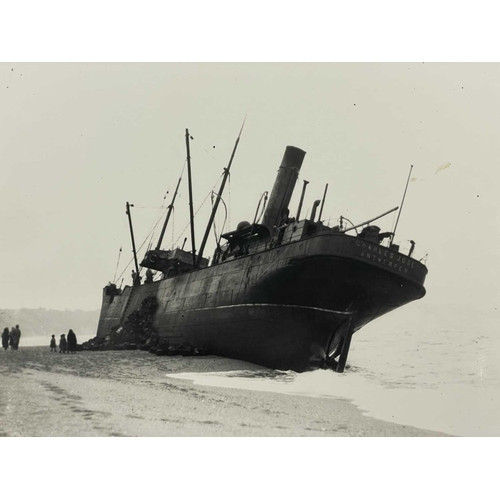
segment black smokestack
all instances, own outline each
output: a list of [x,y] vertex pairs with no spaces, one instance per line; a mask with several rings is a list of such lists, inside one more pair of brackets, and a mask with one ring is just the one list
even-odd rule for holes
[[276,228],[288,214],[288,207],[306,152],[298,148],[291,146],[287,146],[272,191],[263,219],[263,224],[269,228],[273,235]]

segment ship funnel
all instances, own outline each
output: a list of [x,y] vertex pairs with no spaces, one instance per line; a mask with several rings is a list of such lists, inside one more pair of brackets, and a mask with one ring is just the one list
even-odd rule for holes
[[289,212],[288,207],[306,152],[298,148],[291,146],[287,146],[281,163],[263,219],[263,225],[267,226],[272,235],[276,229],[288,215]]

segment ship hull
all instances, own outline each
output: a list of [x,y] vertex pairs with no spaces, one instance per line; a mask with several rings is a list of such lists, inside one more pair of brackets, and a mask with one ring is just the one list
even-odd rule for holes
[[164,280],[133,287],[126,287],[120,295],[111,297],[104,294],[97,335],[104,338],[114,328],[121,324],[148,299],[154,298],[157,305],[153,319],[153,327],[160,347],[188,344],[214,354],[241,359],[273,368],[305,371],[315,364],[314,350],[329,351],[346,331],[346,314],[355,314],[354,331],[380,316],[425,295],[424,281],[427,270],[421,263],[379,245],[370,244],[352,236],[329,234],[289,243]]
[[161,331],[158,341],[158,347],[165,350],[177,346],[180,342],[195,346],[203,351],[216,355],[240,359],[275,369],[305,371],[322,360],[322,346],[336,347],[340,339],[346,335],[350,316],[349,314],[313,308],[267,304],[244,304],[233,306],[226,306],[188,311],[184,313],[172,313],[168,319],[157,325],[157,329]]

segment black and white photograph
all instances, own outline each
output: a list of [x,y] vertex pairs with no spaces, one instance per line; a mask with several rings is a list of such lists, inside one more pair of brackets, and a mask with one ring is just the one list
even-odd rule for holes
[[[499,405],[498,270],[494,256],[498,244],[497,173],[488,160],[500,156],[492,134],[498,117],[500,69],[499,64],[407,63],[275,63],[1,64],[3,118],[1,135],[5,177],[2,191],[4,283],[2,302],[2,377],[8,379],[1,401],[7,418],[1,433],[7,436],[303,436],[499,436]],[[55,425],[54,416],[68,415],[69,426]],[[170,402],[166,409],[161,402],[166,391]]]
[[[116,438],[307,438],[334,454],[337,441],[347,446],[361,438],[413,438],[413,443],[462,442],[446,438],[495,438],[500,436],[500,270],[496,253],[500,245],[499,169],[500,63],[488,60],[406,58],[325,58],[199,57],[99,57],[9,57],[0,62],[1,244],[0,330],[0,435],[4,443],[21,438],[103,438],[108,445]],[[276,32],[300,30],[284,20]]]

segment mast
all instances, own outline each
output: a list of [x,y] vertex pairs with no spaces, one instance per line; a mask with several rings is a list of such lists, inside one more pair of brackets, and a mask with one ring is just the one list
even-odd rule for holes
[[325,201],[328,188],[328,182],[325,187],[324,193],[322,201],[319,215],[318,220],[318,222],[321,222],[321,218],[324,206]]
[[190,150],[189,143],[190,137],[188,129],[186,128],[185,136],[186,142],[187,157],[188,177],[189,199],[190,215],[191,237],[192,247],[193,269],[196,265],[196,258],[195,237],[194,226],[193,203],[192,187],[191,166]]
[[296,217],[296,220],[298,223],[300,215],[303,203],[305,193],[307,184],[310,182],[306,180],[303,180],[303,187],[299,204]]
[[126,201],[126,212],[128,217],[129,225],[131,236],[133,253],[135,266],[136,274],[136,276],[139,276],[139,269],[137,260],[137,256],[133,230],[131,217],[130,208],[131,207],[135,206]]
[[244,120],[234,146],[228,165],[224,170],[224,173],[220,188],[215,202],[212,211],[200,248],[198,256],[197,265],[198,267],[200,265],[204,250],[209,234],[212,225],[224,190],[226,182],[229,176],[229,173],[235,153],[237,149],[245,121]]
[[396,230],[399,220],[402,210],[407,190],[411,175],[412,169],[413,169],[413,165],[411,165],[406,185],[401,204],[401,206],[395,225],[393,233],[391,238],[390,245],[392,245],[396,231]]
[[170,216],[174,206],[175,199],[177,195],[182,176],[181,176],[178,181],[176,189],[173,196],[171,204],[168,206],[168,210],[165,222],[164,223],[160,236],[159,240],[156,247],[156,250],[159,250],[164,236],[165,231],[169,221]]

